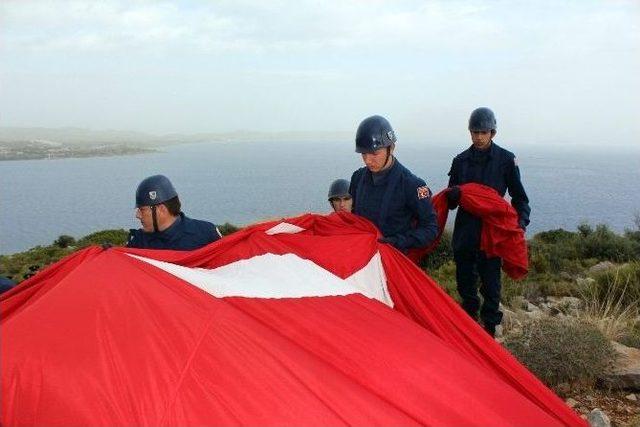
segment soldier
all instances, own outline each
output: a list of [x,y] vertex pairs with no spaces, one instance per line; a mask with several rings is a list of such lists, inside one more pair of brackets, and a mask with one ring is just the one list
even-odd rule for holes
[[215,225],[209,222],[188,218],[181,210],[181,204],[177,192],[168,178],[162,175],[156,175],[145,178],[139,185],[136,192],[136,218],[141,221],[142,229],[131,229],[127,246],[135,248],[185,250],[197,249],[221,238],[221,234]]
[[331,183],[328,194],[328,201],[335,212],[351,212],[353,201],[349,190],[350,182],[344,179],[337,179]]
[[362,121],[357,130],[356,139],[356,152],[361,154],[365,166],[354,172],[351,179],[350,192],[353,198],[353,212],[374,222],[384,237],[379,240],[392,245],[405,253],[411,248],[426,247],[434,241],[438,233],[437,218],[431,202],[431,192],[422,179],[415,176],[396,159],[393,154],[396,142],[396,136],[389,122],[381,116],[373,116]]
[[[520,227],[524,230],[529,223],[530,208],[528,198],[521,182],[519,169],[514,154],[500,147],[493,141],[497,128],[494,114],[488,107],[475,109],[471,114],[468,127],[472,142],[471,147],[456,156],[453,160],[449,174],[449,185],[452,189],[448,193],[449,208],[453,209],[459,205],[460,189],[457,185],[474,182],[494,188],[502,197],[508,189],[511,199],[511,203],[518,214]],[[481,220],[459,207],[456,217],[452,241],[456,271],[457,288],[462,300],[462,306],[471,317],[477,320],[479,310],[484,329],[494,337],[497,325],[501,324],[502,314],[499,309],[501,286],[501,257],[488,258],[480,249]],[[481,310],[477,290],[477,281],[479,275],[481,283],[480,290],[483,300]]]
[[0,276],[0,294],[1,294],[11,289],[15,286],[15,282],[5,277],[1,276]]

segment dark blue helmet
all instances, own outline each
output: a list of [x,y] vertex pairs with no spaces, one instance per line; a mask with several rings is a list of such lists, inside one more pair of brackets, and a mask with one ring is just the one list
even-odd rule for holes
[[156,175],[145,178],[139,185],[136,192],[136,207],[157,205],[165,202],[177,196],[177,192],[168,178],[163,175]]
[[495,116],[492,110],[485,107],[481,107],[474,110],[471,114],[469,120],[469,127],[468,127],[470,131],[487,131],[496,130],[496,121]]
[[384,117],[375,115],[367,118],[361,122],[357,130],[356,137],[356,153],[372,153],[379,149],[392,146],[396,141],[396,136],[389,122]]
[[339,197],[350,197],[349,189],[350,183],[347,179],[337,179],[331,183],[328,194],[328,200],[331,201],[331,199]]

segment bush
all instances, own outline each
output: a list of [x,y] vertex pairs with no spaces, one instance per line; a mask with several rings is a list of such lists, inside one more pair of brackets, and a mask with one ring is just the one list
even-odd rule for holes
[[640,349],[640,321],[636,320],[636,322],[634,326],[625,331],[619,341],[623,345]]
[[61,248],[66,248],[75,244],[75,238],[71,236],[67,235],[61,235],[53,242],[54,244],[55,245]]
[[505,337],[504,345],[526,366],[537,376],[550,387],[562,383],[578,384],[593,386],[596,380],[614,360],[614,351],[610,343],[598,329],[586,322],[570,318],[556,317],[548,317],[535,320],[530,320],[524,323],[521,331],[513,331]]
[[78,240],[76,244],[80,247],[84,247],[92,245],[100,245],[104,243],[108,243],[115,246],[123,246],[127,241],[128,235],[128,231],[121,229],[112,229],[110,230],[103,230],[88,235]]
[[441,287],[450,296],[456,300],[461,301],[458,294],[455,275],[456,269],[454,261],[449,261],[434,270],[430,270],[427,272]]
[[452,238],[452,234],[450,230],[445,229],[442,233],[440,243],[434,251],[422,260],[421,267],[430,271],[437,269],[448,262],[453,261]]
[[241,228],[229,223],[230,222],[227,222],[223,224],[218,226],[218,229],[222,235],[222,236],[226,236],[240,230]]
[[556,229],[538,233],[534,237],[534,239],[549,244],[555,244],[563,242],[571,242],[575,240],[575,233],[559,228],[561,229]]
[[633,259],[635,254],[634,247],[632,241],[622,236],[616,234],[612,231],[604,224],[601,224],[596,227],[595,231],[581,238],[579,244],[581,258],[597,258],[603,260],[608,260],[616,262],[623,262]]
[[578,232],[579,232],[581,237],[585,238],[592,234],[593,232],[593,228],[587,223],[581,223],[577,228]]
[[632,262],[623,265],[602,271],[594,274],[592,278],[596,281],[592,283],[593,289],[588,289],[589,292],[595,296],[598,300],[603,302],[610,299],[617,300],[621,300],[623,305],[627,306],[632,305],[637,306],[640,299],[640,262]]

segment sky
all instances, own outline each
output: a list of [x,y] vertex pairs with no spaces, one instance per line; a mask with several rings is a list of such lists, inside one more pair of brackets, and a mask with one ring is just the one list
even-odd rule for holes
[[41,127],[70,127],[139,131],[153,134],[250,131],[267,132],[354,132],[362,118],[379,113],[390,120],[400,138],[445,143],[465,138],[468,115],[475,107],[488,106],[496,112],[499,134],[524,143],[637,146],[640,129],[640,4],[637,0],[497,1],[377,1],[306,1],[58,1],[0,0],[0,126]]

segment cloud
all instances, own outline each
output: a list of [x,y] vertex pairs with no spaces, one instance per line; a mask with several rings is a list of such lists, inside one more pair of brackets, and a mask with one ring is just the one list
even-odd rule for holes
[[21,52],[155,52],[189,54],[216,53],[282,54],[324,52],[370,52],[380,50],[382,55],[393,53],[478,53],[499,53],[513,50],[544,55],[557,51],[581,52],[638,45],[640,36],[638,7],[626,2],[612,2],[606,7],[583,2],[570,2],[559,5],[553,2],[537,2],[532,5],[506,8],[504,3],[471,1],[343,1],[339,0],[284,2],[243,1],[197,2],[142,2],[112,1],[96,2],[74,1],[36,2],[11,0],[2,2],[0,12],[3,17],[3,49]]
[[640,4],[636,1],[590,1],[586,0],[519,2],[460,0],[436,1],[385,0],[351,1],[341,0],[259,1],[255,0],[177,1],[48,1],[0,0],[0,53],[3,57],[3,96],[0,101],[5,121],[16,123],[74,124],[84,117],[83,125],[108,126],[154,131],[160,126],[172,129],[304,129],[317,125],[317,117],[322,117],[323,127],[344,129],[374,109],[414,127],[416,134],[423,132],[425,117],[438,117],[431,122],[445,135],[450,122],[463,122],[470,106],[487,104],[498,109],[507,122],[526,128],[534,116],[542,128],[564,128],[569,135],[598,124],[602,133],[621,128],[629,135],[637,134],[640,60]]
[[438,49],[445,45],[449,48],[468,48],[468,38],[491,40],[500,33],[499,26],[487,25],[489,8],[478,6],[476,2],[427,2],[361,1],[347,2],[335,1],[265,2],[253,1],[209,3],[198,3],[188,6],[178,2],[126,2],[122,1],[96,2],[75,1],[45,2],[6,1],[1,5],[4,24],[5,48],[30,51],[114,51],[120,49],[143,49],[154,48],[201,51],[276,52],[354,48],[375,49],[379,47],[407,46]]

